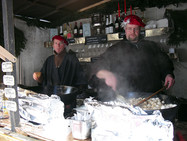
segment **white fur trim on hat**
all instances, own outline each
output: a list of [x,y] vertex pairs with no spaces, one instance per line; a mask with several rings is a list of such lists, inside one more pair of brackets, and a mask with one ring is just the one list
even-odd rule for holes
[[125,27],[126,25],[130,23],[130,19],[129,19],[125,22],[124,20],[121,24],[121,27]]

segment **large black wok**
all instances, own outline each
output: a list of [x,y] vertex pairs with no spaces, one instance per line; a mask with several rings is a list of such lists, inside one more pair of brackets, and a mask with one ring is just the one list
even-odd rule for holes
[[52,93],[58,95],[63,103],[64,103],[65,107],[64,116],[66,117],[70,114],[72,113],[73,108],[77,107],[76,106],[76,102],[77,104],[76,99],[78,92],[79,94],[79,89],[75,87],[62,85],[58,85],[54,86],[53,92],[55,93]]
[[[174,121],[175,117],[176,119],[178,109],[179,107],[179,103],[177,98],[176,97],[164,94],[158,94],[152,97],[154,98],[158,97],[161,100],[165,102],[165,104],[176,104],[177,106],[171,108],[165,109],[159,109],[161,112],[164,118],[165,119],[167,120]],[[139,97],[145,98],[151,95],[153,93],[137,92],[129,92],[127,93],[125,98],[141,98]],[[153,110],[146,110],[144,111],[148,114],[151,114],[155,111]]]
[[[161,112],[164,118],[164,119],[172,121],[174,121],[175,117],[177,116],[177,112],[179,107],[180,102],[179,101],[177,98],[169,95],[162,94],[158,94],[153,97],[157,97],[161,100],[165,102],[165,104],[176,104],[177,106],[172,108],[164,109],[159,109]],[[116,94],[112,89],[112,88],[106,85],[104,81],[105,80],[98,80],[97,83],[98,86],[97,91],[98,94],[97,97],[98,100],[103,102],[108,101],[115,100],[116,98]],[[124,94],[123,96],[128,99],[129,98],[138,98],[143,97],[141,98],[146,98],[153,94],[154,93],[140,92],[124,92]],[[145,112],[149,113],[147,114],[152,114],[154,110],[146,110]],[[121,94],[123,93],[118,93]]]
[[51,96],[53,94],[58,95],[61,99],[62,103],[63,101],[65,105],[70,104],[71,104],[71,102],[76,100],[76,97],[79,92],[80,92],[78,88],[70,86],[63,85],[47,86],[44,87],[40,86],[27,86],[19,84],[18,85],[19,87],[25,89],[33,91],[37,93],[48,94],[46,95]]
[[79,91],[78,88],[70,86],[60,85],[56,85],[58,86],[54,86],[54,93],[52,93],[58,95],[61,99],[62,103],[63,101],[65,105],[71,104],[73,101],[76,101],[76,97]]

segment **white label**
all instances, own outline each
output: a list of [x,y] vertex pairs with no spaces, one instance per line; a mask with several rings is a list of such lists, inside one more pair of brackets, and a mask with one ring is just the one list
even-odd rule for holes
[[64,36],[67,36],[67,31],[66,29],[63,33]]
[[83,30],[81,28],[79,31],[79,34],[83,34]]
[[5,72],[12,72],[13,70],[13,64],[10,62],[3,62],[2,65],[2,71]]
[[11,111],[16,112],[17,110],[17,105],[15,101],[10,101],[6,100],[5,103],[6,101],[6,109],[10,110]]
[[109,27],[106,27],[105,30],[105,34],[108,34],[109,32]]
[[6,85],[13,86],[14,84],[14,77],[11,75],[4,75],[3,78],[3,83]]
[[74,34],[77,34],[77,29],[74,29]]
[[63,33],[63,26],[60,26],[59,34],[60,32],[60,34]]
[[119,28],[119,23],[115,23],[115,28]]
[[110,26],[109,29],[109,33],[113,33],[113,26]]
[[16,92],[14,88],[6,88],[4,89],[5,95],[7,98],[15,98],[16,96]]

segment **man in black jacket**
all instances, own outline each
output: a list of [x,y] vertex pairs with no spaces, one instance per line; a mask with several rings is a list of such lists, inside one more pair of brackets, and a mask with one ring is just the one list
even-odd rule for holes
[[[42,93],[46,93],[49,95],[56,93],[57,93],[57,89],[59,85],[63,85],[77,87],[81,89],[82,88],[87,87],[87,81],[85,75],[81,66],[78,59],[74,53],[66,52],[66,48],[68,45],[68,43],[65,38],[59,35],[55,35],[52,39],[53,43],[53,46],[54,54],[48,57],[43,65],[43,66],[40,72],[34,72],[33,75],[34,80],[36,80],[42,87],[43,88]],[[63,99],[62,100],[65,105],[65,115],[67,112],[71,112],[72,109],[76,107],[76,94],[72,94],[74,95],[71,95],[72,100],[65,101],[67,100]]]
[[139,17],[135,15],[128,15],[124,20],[123,25],[125,30],[126,36],[126,40],[121,41],[108,49],[101,57],[101,59],[96,62],[93,66],[93,72],[99,79],[103,79],[106,85],[110,86],[113,90],[118,92],[123,93],[131,91],[136,92],[154,92],[158,90],[164,86],[168,89],[172,87],[174,83],[174,76],[173,71],[174,69],[173,64],[165,52],[161,51],[159,46],[154,42],[145,40],[140,38],[140,28],[146,26]]
[[53,43],[53,46],[54,54],[48,57],[45,62],[40,72],[41,72],[41,75],[39,77],[36,72],[33,74],[33,78],[44,87],[46,86],[48,87],[52,87],[58,85],[64,85],[78,87],[82,86],[87,84],[86,80],[85,75],[81,66],[78,59],[77,59],[76,55],[72,53],[66,52],[66,46],[68,46],[68,43],[65,38],[59,35],[55,35],[52,39]]

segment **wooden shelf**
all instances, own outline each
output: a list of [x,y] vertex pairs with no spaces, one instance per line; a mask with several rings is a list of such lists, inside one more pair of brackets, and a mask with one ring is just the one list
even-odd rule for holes
[[[85,44],[89,44],[87,43],[92,44],[103,43],[104,41],[109,42],[107,41],[112,41],[123,40],[123,35],[124,37],[125,33],[112,33],[114,34],[100,35],[85,37],[81,37],[77,38],[67,39],[70,45]],[[149,29],[143,30],[142,29],[141,34],[146,37],[158,36],[162,35],[167,34],[169,28],[168,27],[164,27],[162,28]],[[51,42],[45,42],[44,45],[44,47],[52,47],[52,46]],[[88,41],[89,39],[89,43]]]

